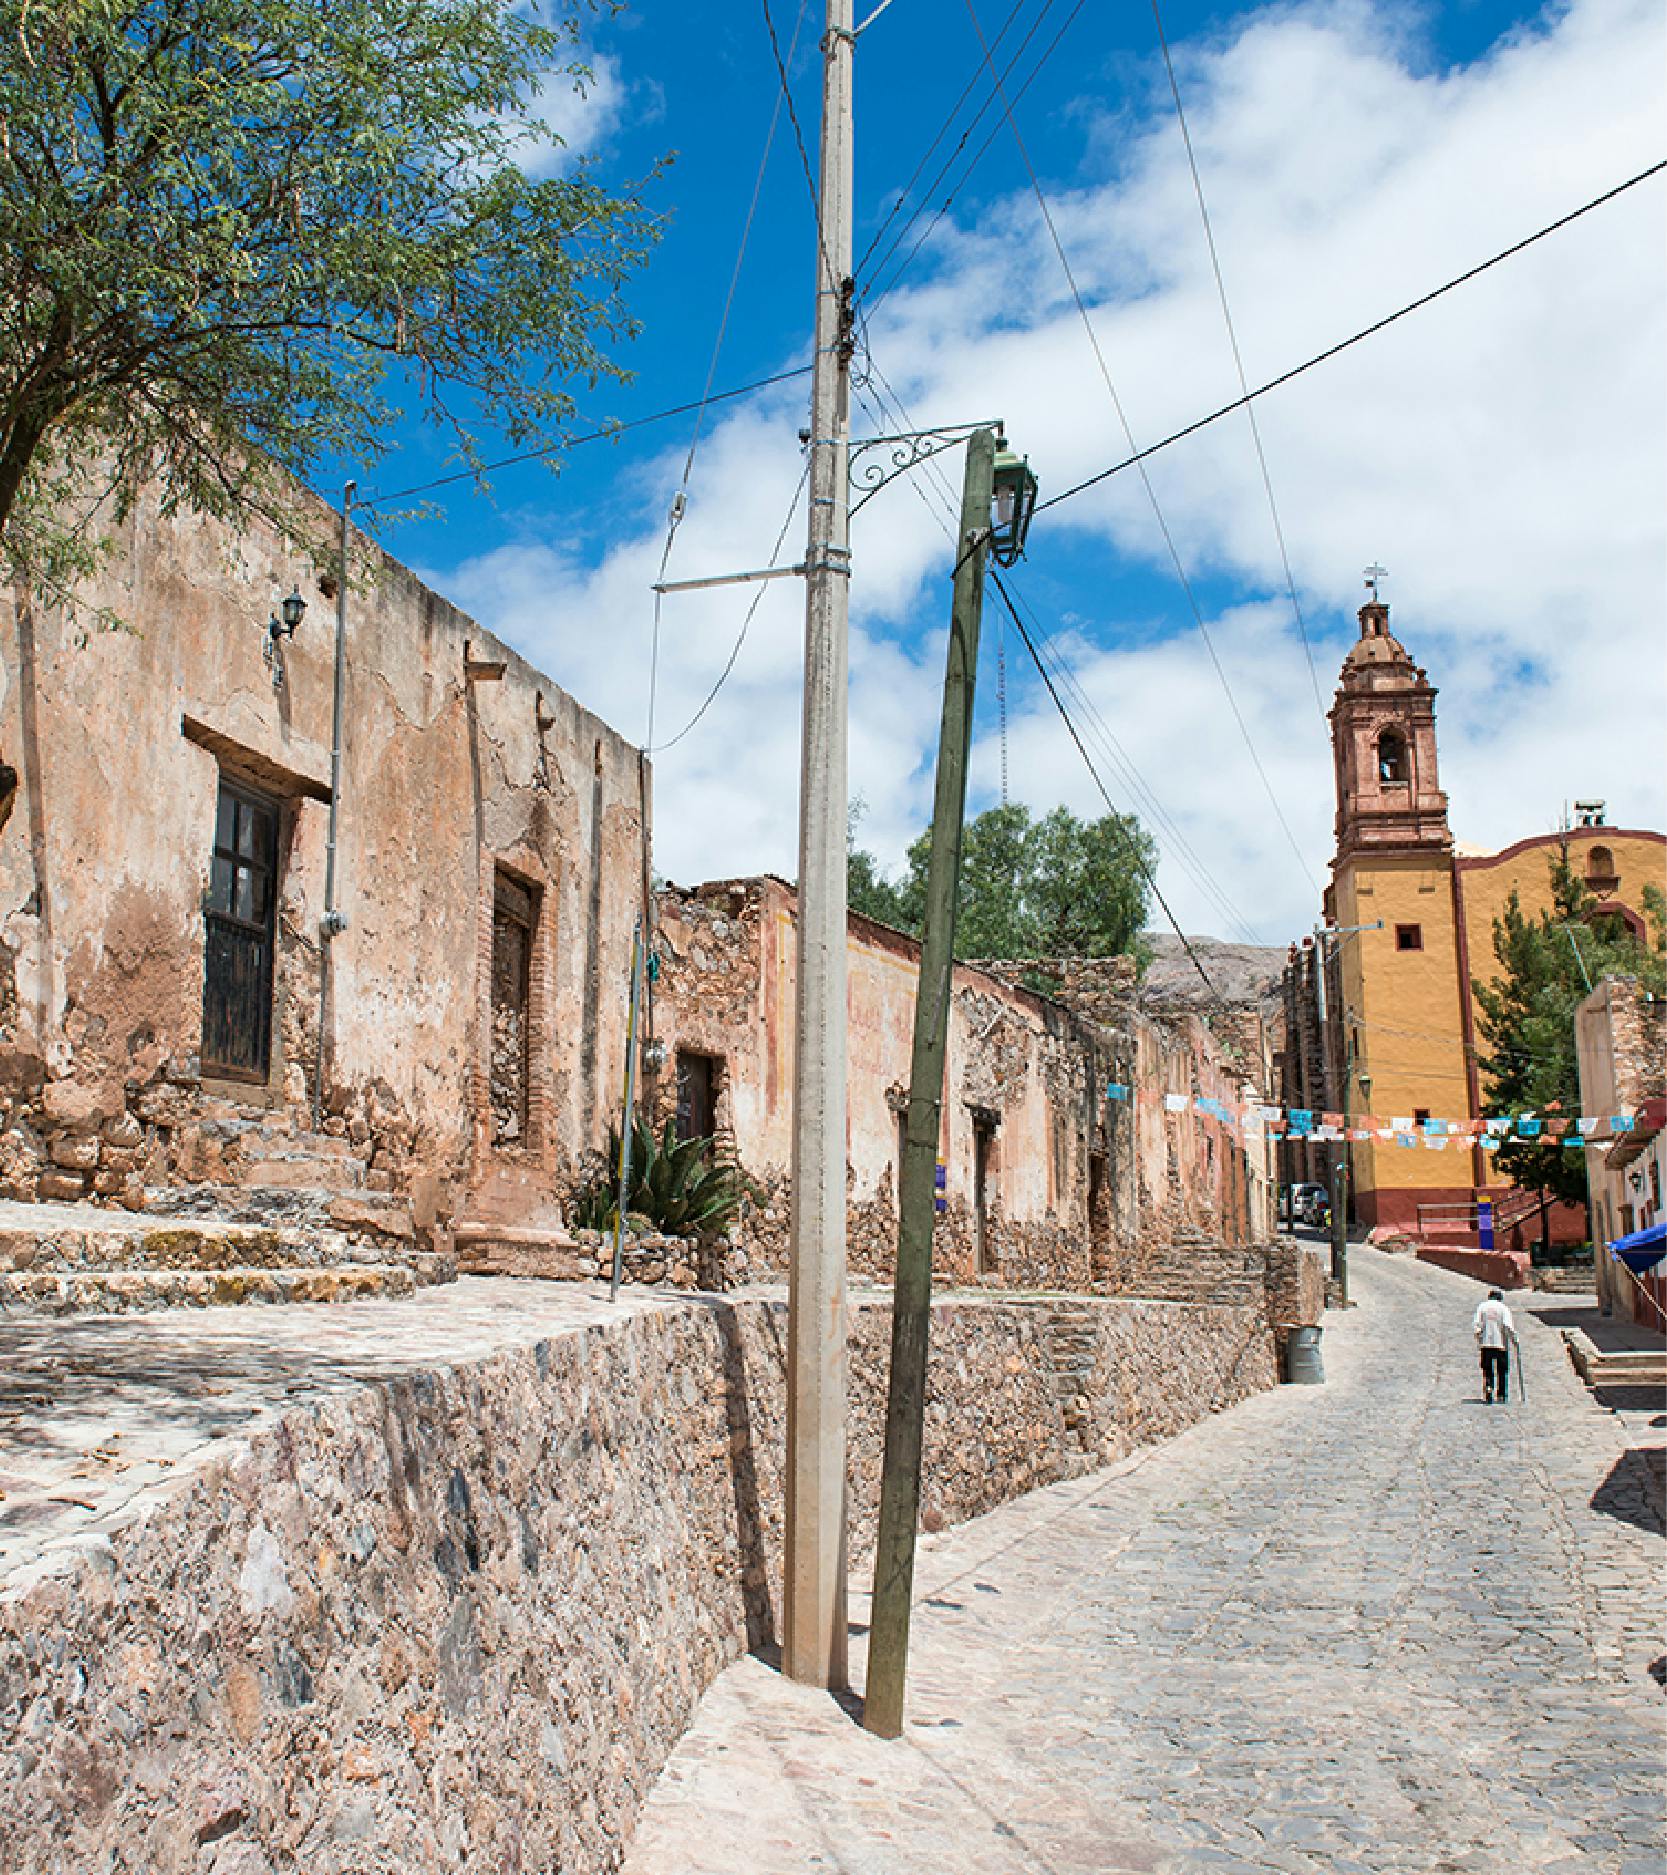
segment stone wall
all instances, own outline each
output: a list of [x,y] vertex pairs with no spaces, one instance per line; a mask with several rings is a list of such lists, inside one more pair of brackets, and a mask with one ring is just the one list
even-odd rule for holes
[[[744,1650],[774,1643],[779,1599],[785,1312],[777,1298],[634,1304],[602,1324],[541,1330],[539,1292],[510,1292],[502,1347],[487,1357],[328,1393],[225,1452],[58,1561],[0,1584],[0,1865],[13,1875],[352,1875],[614,1870],[651,1784],[712,1678]],[[1272,1349],[1254,1310],[1078,1300],[1067,1323],[1049,1305],[953,1297],[935,1305],[923,1520],[936,1528],[1173,1431],[1273,1381]],[[859,1555],[873,1540],[881,1443],[887,1310],[858,1306],[852,1338],[852,1533]],[[1061,1335],[1086,1316],[1088,1349],[1064,1372]]]

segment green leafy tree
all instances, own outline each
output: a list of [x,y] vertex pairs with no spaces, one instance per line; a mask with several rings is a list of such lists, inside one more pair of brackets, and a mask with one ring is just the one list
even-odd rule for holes
[[557,140],[536,115],[541,84],[586,81],[575,51],[588,0],[549,0],[542,21],[511,0],[0,0],[0,570],[63,583],[96,559],[95,518],[118,519],[143,477],[159,476],[166,503],[237,520],[258,512],[295,526],[291,484],[328,456],[371,461],[406,395],[474,467],[487,429],[521,447],[555,446],[575,406],[568,386],[622,376],[606,347],[632,331],[620,294],[654,230],[636,193],[609,194],[584,165],[550,176]]
[[901,891],[885,875],[875,857],[857,845],[858,829],[867,812],[866,803],[860,795],[850,801],[847,820],[847,847],[848,853],[847,892],[849,909],[894,927],[908,929]]
[[[1014,804],[989,808],[966,823],[957,910],[956,955],[965,958],[1015,959],[1140,954],[1139,936],[1150,902],[1146,874],[1156,869],[1156,848],[1134,817],[1111,815],[1085,823],[1060,806],[1036,820],[1025,806]],[[923,925],[930,828],[909,847],[907,875],[896,884],[886,879],[873,857],[852,844],[849,874],[852,905],[918,936]]]
[[[1652,933],[1642,942],[1617,913],[1605,915],[1564,852],[1550,862],[1553,906],[1532,917],[1524,913],[1515,890],[1493,926],[1493,948],[1501,970],[1491,982],[1473,981],[1482,1043],[1477,1056],[1491,1113],[1513,1116],[1581,1112],[1574,1016],[1590,987],[1607,974],[1632,975],[1659,995],[1666,986],[1667,905],[1659,888],[1647,887],[1643,895]],[[1586,1202],[1585,1156],[1543,1136],[1532,1140],[1511,1137],[1498,1151],[1500,1166],[1518,1185],[1573,1204]]]

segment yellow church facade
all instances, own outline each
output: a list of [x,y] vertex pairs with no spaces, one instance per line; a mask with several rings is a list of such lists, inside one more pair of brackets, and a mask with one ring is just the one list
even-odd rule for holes
[[[1477,1060],[1480,1046],[1471,981],[1498,975],[1492,928],[1514,891],[1529,917],[1552,905],[1552,866],[1565,855],[1599,901],[1599,916],[1619,915],[1643,933],[1642,888],[1667,883],[1667,835],[1591,824],[1530,836],[1492,853],[1455,846],[1438,775],[1433,685],[1389,631],[1387,606],[1375,600],[1360,610],[1361,637],[1346,659],[1331,715],[1337,796],[1336,851],[1326,898],[1328,1022],[1324,1048],[1329,1097],[1357,1137],[1349,1145],[1353,1206],[1364,1225],[1461,1234],[1478,1196],[1501,1197],[1507,1184],[1477,1141],[1487,1114]],[[1584,1237],[1584,1219],[1574,1214],[1555,1221],[1558,1236]],[[1382,1140],[1383,1131],[1417,1132],[1416,1147]],[[1446,1132],[1425,1130],[1432,1119],[1451,1123]]]

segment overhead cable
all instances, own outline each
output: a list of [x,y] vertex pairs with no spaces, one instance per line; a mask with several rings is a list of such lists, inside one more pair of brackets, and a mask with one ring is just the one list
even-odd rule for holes
[[[645,749],[653,749],[654,739],[663,588],[679,526],[685,513],[688,491],[712,393],[713,386],[786,93],[778,89],[773,105],[708,365],[708,369],[679,483],[668,512],[667,530],[655,585]],[[808,0],[801,0],[787,57],[791,61],[803,26]]]
[[[1321,888],[1292,830],[1265,769],[1216,648],[1149,475],[1141,465],[1141,479],[1176,578],[1187,601],[1253,765],[1276,818],[1310,888],[1318,895]],[[1026,169],[1045,224],[1124,436],[1131,450],[1135,449],[1133,432],[1105,360],[1099,340],[1059,233],[1049,204],[999,75],[995,70],[973,0],[963,0],[1001,97],[1004,117]]]
[[644,416],[612,424],[480,465],[460,470],[417,485],[379,495],[373,494],[356,500],[355,508],[372,508],[416,496],[463,480],[473,480],[504,468],[539,459],[598,440],[609,440],[630,431],[691,413],[716,403],[730,401],[809,374],[814,367],[808,363],[722,391],[712,393]]
[[[1179,827],[1126,751],[1122,749],[1062,653],[1048,641],[1037,624],[1063,686],[1077,701],[1087,723],[1087,732],[1135,798],[1149,809],[1152,834],[1159,845],[1172,847],[1171,855],[1202,892],[1251,943],[1259,942],[1258,935],[1191,847]],[[909,485],[953,546],[959,501],[935,457],[927,457],[923,464],[926,479],[937,487],[941,512],[934,513],[931,501],[918,482],[911,478]],[[879,402],[881,413],[907,430],[917,430],[918,424],[876,363],[868,389]],[[1009,600],[1032,611],[1023,595],[1008,594]]]
[[[874,283],[925,208],[924,200],[915,210],[876,265],[874,278],[863,292],[871,311],[877,309],[881,302],[893,292],[959,194],[964,189],[1003,127],[998,120],[914,243],[882,287],[877,290]],[[1086,0],[1078,0],[1013,95],[1015,101],[1023,98],[1081,12]],[[955,149],[936,174],[930,186],[933,190],[948,172],[991,102],[999,96],[999,86],[978,110]],[[1003,71],[1002,77],[1010,76],[1054,2],[1048,1]]]
[[1036,514],[1068,501],[1128,468],[1137,467],[1152,456],[1295,379],[1491,269],[1667,169],[1667,159],[1662,159],[1436,288],[1239,397],[1202,416],[1038,504]]
[[[704,700],[687,723],[664,743],[649,748],[648,753],[657,756],[683,740],[703,718],[722,689],[733,671],[767,588],[762,582],[754,592],[725,665]],[[779,564],[783,546],[796,514],[809,472],[808,457],[768,563],[772,568]]]
[[1092,696],[1059,645],[1057,634],[1047,633],[1024,592],[1011,593],[1014,603],[1029,614],[1031,625],[1036,630],[1041,650],[1050,660],[1064,690],[1074,702],[1089,739],[1094,741],[1151,821],[1155,838],[1171,847],[1177,862],[1247,943],[1258,944],[1263,941],[1196,851],[1101,713]]
[[[992,566],[989,570],[990,577],[1071,737],[1083,759],[1117,827],[1122,830],[1122,818],[1114,807],[1097,769],[1017,609],[1014,605],[999,571]],[[1224,1010],[1229,1006],[1217,989],[1162,893],[1137,843],[1124,832],[1124,836],[1129,852],[1206,988]]]
[[[1176,116],[1185,150],[1217,292],[1241,393],[1248,397],[1249,387],[1200,173],[1158,0],[1150,2]],[[1245,408],[1292,610],[1310,676],[1317,711],[1325,722],[1325,706],[1313,653],[1295,581],[1254,404],[1246,401]]]
[[[983,67],[981,62],[975,69],[919,159],[912,173],[897,194],[893,203],[870,238],[852,272],[860,276],[868,260],[895,218],[902,210],[928,162],[950,129],[963,106],[983,75]],[[1018,16],[1012,11],[1003,22],[993,43],[998,46]],[[963,133],[962,142],[963,147],[968,133]]]

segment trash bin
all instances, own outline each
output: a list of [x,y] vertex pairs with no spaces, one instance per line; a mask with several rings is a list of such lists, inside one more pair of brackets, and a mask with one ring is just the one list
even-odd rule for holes
[[1320,1346],[1322,1331],[1320,1326],[1292,1326],[1288,1331],[1286,1345],[1286,1379],[1289,1384],[1315,1385],[1324,1383],[1325,1378]]

